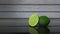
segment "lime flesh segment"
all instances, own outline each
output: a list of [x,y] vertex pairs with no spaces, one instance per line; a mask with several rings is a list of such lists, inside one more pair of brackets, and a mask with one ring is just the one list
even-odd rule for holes
[[29,21],[29,25],[32,26],[36,26],[38,24],[39,18],[37,14],[32,14],[34,15],[30,16]]

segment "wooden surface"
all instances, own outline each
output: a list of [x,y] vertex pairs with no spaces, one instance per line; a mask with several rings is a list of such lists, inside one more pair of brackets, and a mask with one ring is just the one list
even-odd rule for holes
[[[19,33],[29,33],[29,27],[0,27],[0,33],[11,33],[9,34],[16,33],[14,34]],[[49,27],[47,28],[51,31],[49,32],[50,34],[54,33],[57,34],[55,33],[60,33],[60,27]],[[33,29],[35,30],[34,27]],[[36,31],[38,31],[37,29]],[[44,28],[43,27],[43,29],[44,29]]]
[[0,4],[60,4],[60,0],[0,0]]
[[[25,27],[23,26],[29,26],[28,21],[28,19],[18,19],[14,18],[16,19],[0,19],[0,27],[23,27],[21,26]],[[56,27],[60,27],[60,19],[50,19],[50,23],[49,26],[51,26],[54,27],[52,26]]]
[[60,11],[60,5],[0,5],[0,11]]
[[[58,4],[60,1],[60,0],[0,0],[0,18],[27,18],[33,14],[33,13],[37,13],[39,16],[44,15],[48,16],[50,18],[60,18],[59,14],[60,16],[60,4]],[[41,3],[41,4],[40,5],[40,3]],[[44,5],[44,3],[45,3],[45,4]],[[49,4],[46,4],[47,3]],[[52,4],[51,5],[51,3],[52,3]]]
[[[55,18],[50,20],[52,20],[50,25],[53,26],[53,25],[56,26],[60,26],[59,22],[60,24],[60,0],[0,0],[0,26],[21,26],[22,24],[24,25],[22,26],[27,25],[28,21],[27,23],[27,19],[22,19],[23,18],[29,18],[29,15],[30,17],[33,13],[37,13],[39,16],[44,15],[48,16],[50,18]],[[20,18],[20,19],[16,19],[19,18]],[[25,20],[26,20],[26,21],[25,22]],[[25,24],[25,23],[26,23],[27,24]]]
[[42,16],[48,16],[50,18],[60,18],[59,14],[60,16],[60,12],[0,12],[0,18],[29,18],[31,15],[35,13],[39,15],[40,16],[44,15]]

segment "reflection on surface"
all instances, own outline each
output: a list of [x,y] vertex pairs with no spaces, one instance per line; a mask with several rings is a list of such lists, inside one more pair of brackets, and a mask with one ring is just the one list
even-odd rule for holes
[[30,34],[38,34],[38,32],[35,28],[29,27],[29,30]]
[[30,34],[49,34],[50,30],[46,27],[39,27],[37,28],[29,27],[29,30]]

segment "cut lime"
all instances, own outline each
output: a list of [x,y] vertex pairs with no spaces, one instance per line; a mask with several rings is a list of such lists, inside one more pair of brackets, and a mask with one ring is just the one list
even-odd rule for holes
[[35,26],[37,25],[39,20],[39,16],[36,14],[32,14],[34,15],[30,16],[29,21],[29,25],[34,27]]
[[46,16],[40,16],[40,20],[38,21],[40,21],[40,25],[47,26],[50,22],[49,18]]

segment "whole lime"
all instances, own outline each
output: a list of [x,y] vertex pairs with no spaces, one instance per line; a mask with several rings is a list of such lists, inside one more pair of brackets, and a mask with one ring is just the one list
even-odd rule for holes
[[39,21],[39,25],[42,26],[46,26],[50,23],[50,19],[46,16],[40,16]]
[[37,14],[33,14],[33,15],[29,17],[29,26],[33,26],[31,27],[37,26],[37,25],[39,21],[39,16]]

